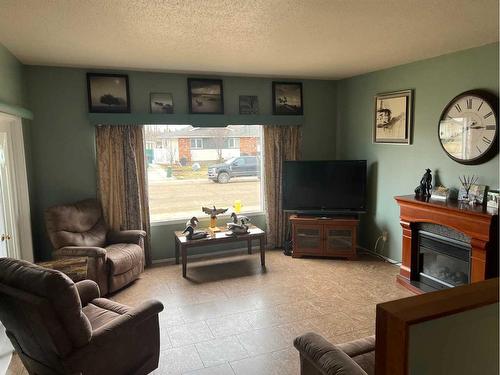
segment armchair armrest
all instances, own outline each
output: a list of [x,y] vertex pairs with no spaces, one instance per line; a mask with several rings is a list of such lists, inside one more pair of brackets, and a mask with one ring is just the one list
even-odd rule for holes
[[326,340],[321,335],[310,332],[295,338],[294,345],[300,353],[301,361],[301,367],[306,368],[314,368],[318,374],[333,375],[344,375],[348,374],[357,375],[366,375],[365,371],[345,353],[340,349]]
[[108,232],[107,239],[108,244],[124,243],[132,243],[140,245],[141,241],[146,237],[146,232],[142,230],[125,230],[123,231],[112,231]]
[[63,247],[54,251],[53,253],[55,257],[81,257],[100,258],[100,257],[104,258],[106,255],[106,249],[99,247],[94,247],[72,246],[66,246],[68,247]]
[[92,336],[91,343],[98,346],[106,345],[111,340],[119,336],[121,332],[126,331],[139,324],[145,320],[158,315],[164,308],[162,302],[155,300],[149,300],[136,307],[132,308],[126,313],[114,319],[93,331]]
[[95,299],[100,297],[100,292],[97,283],[91,280],[85,280],[75,283],[75,285],[79,294],[82,306],[86,306],[90,302]]

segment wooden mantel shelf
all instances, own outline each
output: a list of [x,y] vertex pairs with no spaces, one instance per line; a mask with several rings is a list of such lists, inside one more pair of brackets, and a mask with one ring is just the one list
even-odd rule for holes
[[415,269],[417,261],[417,236],[415,232],[416,223],[431,223],[445,226],[463,233],[471,239],[471,281],[475,282],[498,276],[498,268],[497,264],[498,256],[498,211],[490,211],[481,205],[471,205],[454,200],[440,201],[427,198],[417,198],[412,195],[394,197],[400,207],[400,223],[403,229],[402,252],[402,264],[398,281],[410,285],[410,281],[418,279],[418,270]]

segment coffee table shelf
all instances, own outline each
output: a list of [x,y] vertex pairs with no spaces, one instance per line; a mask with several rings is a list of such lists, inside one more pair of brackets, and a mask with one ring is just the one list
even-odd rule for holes
[[265,268],[265,254],[266,236],[265,231],[251,224],[247,234],[237,235],[227,235],[227,231],[216,232],[203,239],[192,240],[188,240],[184,234],[180,231],[174,231],[175,241],[175,250],[176,264],[179,264],[179,258],[181,255],[182,261],[182,273],[183,277],[186,277],[187,271],[187,261],[188,249],[194,247],[200,247],[226,243],[239,242],[247,242],[248,254],[252,254],[252,240],[259,240],[260,249],[261,265]]

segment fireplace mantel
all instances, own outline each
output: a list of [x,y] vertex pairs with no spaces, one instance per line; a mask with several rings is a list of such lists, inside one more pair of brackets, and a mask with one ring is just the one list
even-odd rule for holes
[[485,207],[480,205],[473,206],[454,200],[443,201],[417,198],[412,195],[395,197],[400,209],[400,223],[403,229],[402,250],[402,263],[397,280],[404,285],[416,292],[423,292],[410,283],[419,277],[415,268],[417,261],[417,238],[415,231],[417,223],[433,223],[451,228],[464,234],[470,238],[471,252],[471,281],[475,282],[498,276],[498,216],[497,211],[487,211]]

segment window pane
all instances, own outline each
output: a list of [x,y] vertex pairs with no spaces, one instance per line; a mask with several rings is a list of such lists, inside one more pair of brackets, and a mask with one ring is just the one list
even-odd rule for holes
[[261,135],[262,131],[261,126],[232,125],[224,128],[195,128],[184,125],[146,125],[145,129],[146,155],[148,166],[149,197],[151,221],[155,222],[189,218],[194,215],[204,219],[207,215],[201,212],[201,207],[214,205],[221,208],[229,208],[228,214],[233,211],[232,206],[236,200],[241,201],[243,213],[248,212],[262,211],[263,207],[261,193]]

